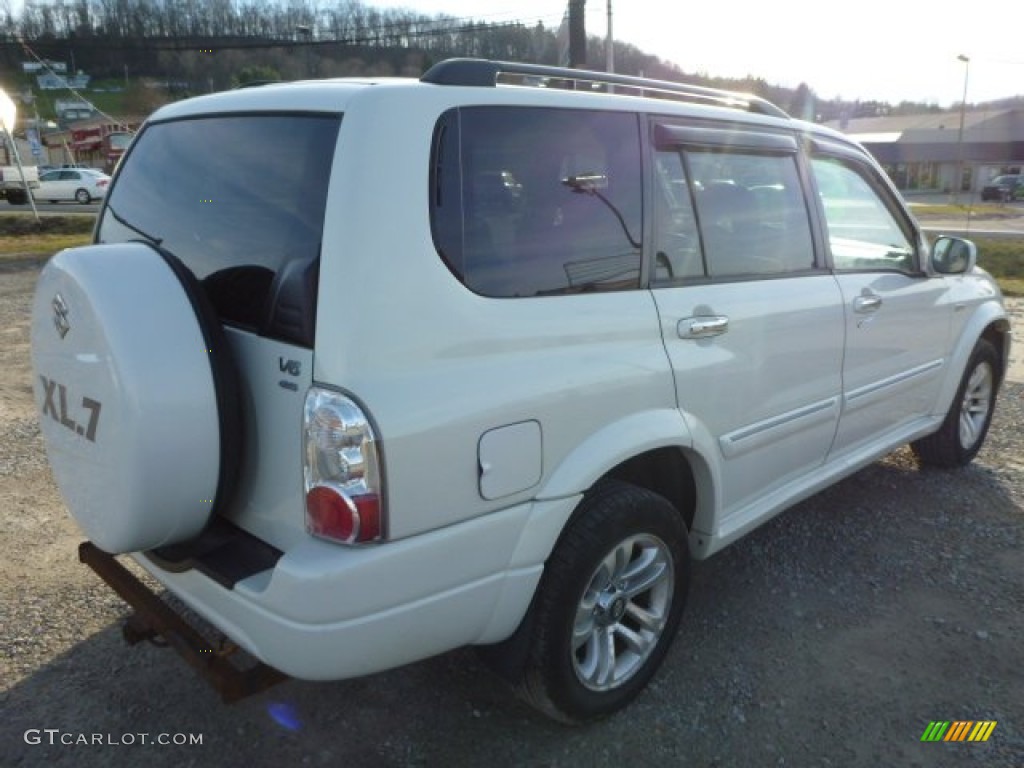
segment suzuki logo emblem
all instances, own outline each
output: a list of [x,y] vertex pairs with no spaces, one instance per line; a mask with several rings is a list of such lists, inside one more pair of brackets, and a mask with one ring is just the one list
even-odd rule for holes
[[60,293],[57,293],[52,300],[52,305],[54,312],[53,321],[56,329],[62,340],[66,336],[70,329],[69,314],[68,306]]

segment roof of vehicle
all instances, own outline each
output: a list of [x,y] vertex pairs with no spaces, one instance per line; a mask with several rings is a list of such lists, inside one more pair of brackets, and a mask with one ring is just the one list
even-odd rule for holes
[[[770,102],[756,96],[681,83],[546,66],[475,59],[451,59],[434,66],[421,78],[377,77],[343,78],[261,84],[193,98],[168,105],[154,113],[149,123],[216,113],[255,112],[300,112],[341,114],[356,102],[398,98],[410,100],[427,89],[436,89],[435,94],[448,94],[442,99],[466,103],[470,96],[476,104],[513,104],[527,106],[558,106],[697,116],[813,133],[847,145],[856,144],[850,138],[830,128],[792,118]],[[508,97],[515,92],[514,102]]]

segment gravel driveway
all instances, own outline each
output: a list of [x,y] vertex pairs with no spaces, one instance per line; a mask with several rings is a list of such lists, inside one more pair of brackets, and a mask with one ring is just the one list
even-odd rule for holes
[[[607,721],[584,729],[566,729],[535,717],[465,650],[365,679],[323,685],[291,681],[236,705],[224,707],[174,653],[148,645],[125,647],[119,629],[126,608],[75,557],[80,536],[64,511],[45,464],[30,388],[27,315],[37,269],[0,265],[0,677],[0,765],[109,766],[557,766],[1024,766],[1024,372],[1004,388],[989,441],[973,466],[957,472],[922,471],[904,449],[789,511],[695,569],[693,589],[680,634],[658,678],[631,708]],[[998,724],[986,743],[921,743],[922,733],[933,720],[995,720]]]

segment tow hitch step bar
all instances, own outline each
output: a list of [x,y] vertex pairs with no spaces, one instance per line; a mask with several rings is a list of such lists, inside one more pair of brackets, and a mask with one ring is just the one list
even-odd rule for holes
[[88,540],[79,545],[79,560],[88,566],[122,598],[135,612],[125,622],[121,632],[130,646],[145,640],[162,641],[171,647],[217,691],[225,703],[232,703],[265,690],[288,678],[284,673],[263,663],[243,669],[232,663],[229,658],[238,647],[228,643],[211,643],[111,555],[99,549]]

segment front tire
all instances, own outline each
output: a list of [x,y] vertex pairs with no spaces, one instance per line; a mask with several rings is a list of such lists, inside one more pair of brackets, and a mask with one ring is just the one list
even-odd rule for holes
[[640,693],[659,667],[677,631],[689,587],[689,555],[686,530],[677,510],[664,498],[648,490],[612,480],[595,486],[584,498],[549,559],[533,605],[519,632],[507,643],[527,649],[522,664],[505,674],[528,703],[556,720],[576,724],[608,715],[627,705]]
[[966,465],[974,458],[982,446],[991,422],[1001,375],[999,356],[994,346],[987,340],[981,339],[977,343],[968,361],[959,387],[942,426],[937,432],[913,443],[912,448],[923,464],[945,468],[951,468]]

